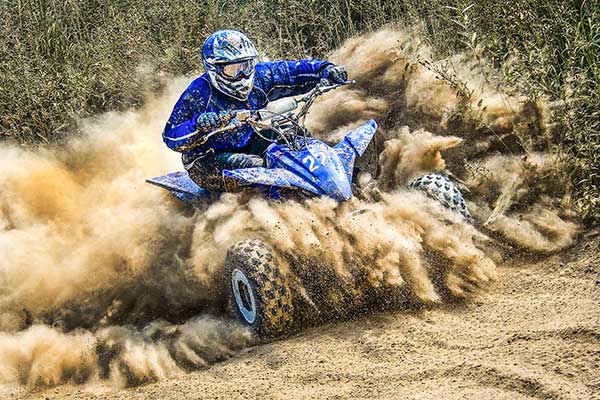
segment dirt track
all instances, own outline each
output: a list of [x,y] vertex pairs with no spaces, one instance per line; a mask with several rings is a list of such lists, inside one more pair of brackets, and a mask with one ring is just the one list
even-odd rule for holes
[[539,261],[528,261],[501,265],[498,285],[492,292],[478,301],[458,306],[408,312],[394,312],[371,315],[358,320],[312,328],[288,339],[247,349],[229,361],[214,365],[206,370],[136,388],[117,391],[104,387],[83,387],[65,386],[31,394],[17,394],[12,398],[89,399],[212,399],[250,398],[285,399],[293,398],[450,399],[600,399],[600,240],[587,241],[562,255]]

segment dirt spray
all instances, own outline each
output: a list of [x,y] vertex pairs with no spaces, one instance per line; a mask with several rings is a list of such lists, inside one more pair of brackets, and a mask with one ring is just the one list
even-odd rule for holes
[[[344,133],[373,117],[381,124],[376,140],[380,154],[379,177],[360,177],[363,195],[341,205],[328,198],[275,202],[248,194],[225,194],[208,207],[193,212],[179,204],[166,193],[145,183],[146,178],[181,169],[179,157],[162,144],[160,135],[171,108],[189,79],[174,79],[162,95],[149,99],[141,109],[122,113],[109,113],[81,123],[84,134],[57,148],[29,150],[3,145],[0,149],[0,383],[30,386],[105,381],[121,386],[159,380],[224,359],[254,342],[249,332],[223,316],[223,262],[228,248],[239,240],[258,237],[289,261],[295,288],[317,313],[334,312],[370,301],[373,294],[394,293],[416,306],[460,298],[468,299],[490,288],[496,278],[497,255],[488,251],[499,236],[518,249],[546,253],[569,247],[578,230],[563,206],[567,193],[552,173],[557,163],[545,150],[551,128],[549,111],[543,104],[501,93],[464,54],[447,60],[432,60],[431,52],[410,32],[386,29],[349,40],[330,59],[346,66],[356,85],[338,90],[317,101],[308,119],[314,135],[335,143]],[[418,192],[407,190],[406,184],[421,173],[444,170],[456,176],[477,222],[473,225]],[[320,297],[314,297],[314,287],[320,287]]]

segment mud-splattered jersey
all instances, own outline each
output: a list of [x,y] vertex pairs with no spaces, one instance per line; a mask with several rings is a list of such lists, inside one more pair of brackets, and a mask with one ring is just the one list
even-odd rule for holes
[[313,60],[261,62],[256,64],[256,70],[253,87],[246,101],[239,101],[220,92],[211,85],[207,74],[202,75],[194,80],[183,93],[177,102],[163,132],[163,140],[171,150],[182,152],[188,157],[203,152],[211,148],[222,151],[233,151],[241,149],[247,145],[253,133],[252,127],[244,126],[235,131],[225,133],[213,136],[204,144],[191,150],[185,150],[190,145],[202,137],[205,133],[197,130],[196,120],[201,113],[237,110],[257,110],[265,107],[268,102],[289,96],[293,96],[305,93],[315,86],[321,78],[320,73],[330,63],[326,61]]

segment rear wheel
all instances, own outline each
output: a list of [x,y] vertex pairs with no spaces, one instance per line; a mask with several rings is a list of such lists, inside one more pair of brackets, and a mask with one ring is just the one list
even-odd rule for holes
[[408,186],[408,188],[421,190],[429,197],[439,202],[447,208],[459,213],[469,221],[472,222],[472,217],[466,206],[463,196],[459,189],[448,177],[440,174],[431,173],[422,176],[412,181]]
[[283,334],[291,327],[293,320],[293,308],[292,295],[286,273],[282,269],[271,249],[261,241],[255,240],[245,240],[237,243],[228,250],[225,267],[226,285],[228,292],[228,309],[234,317],[262,337],[271,337]]

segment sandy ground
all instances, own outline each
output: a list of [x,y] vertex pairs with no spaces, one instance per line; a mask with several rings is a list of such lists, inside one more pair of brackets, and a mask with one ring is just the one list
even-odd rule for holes
[[135,388],[118,390],[105,387],[89,387],[65,386],[28,394],[21,392],[10,397],[17,399],[228,399],[236,398],[293,399],[394,399],[600,399],[600,239],[584,241],[571,251],[542,260],[524,260],[501,265],[499,282],[492,292],[475,302],[427,310],[389,312],[366,316],[357,320],[311,328],[287,339],[246,349],[229,361],[214,365],[206,370]]

